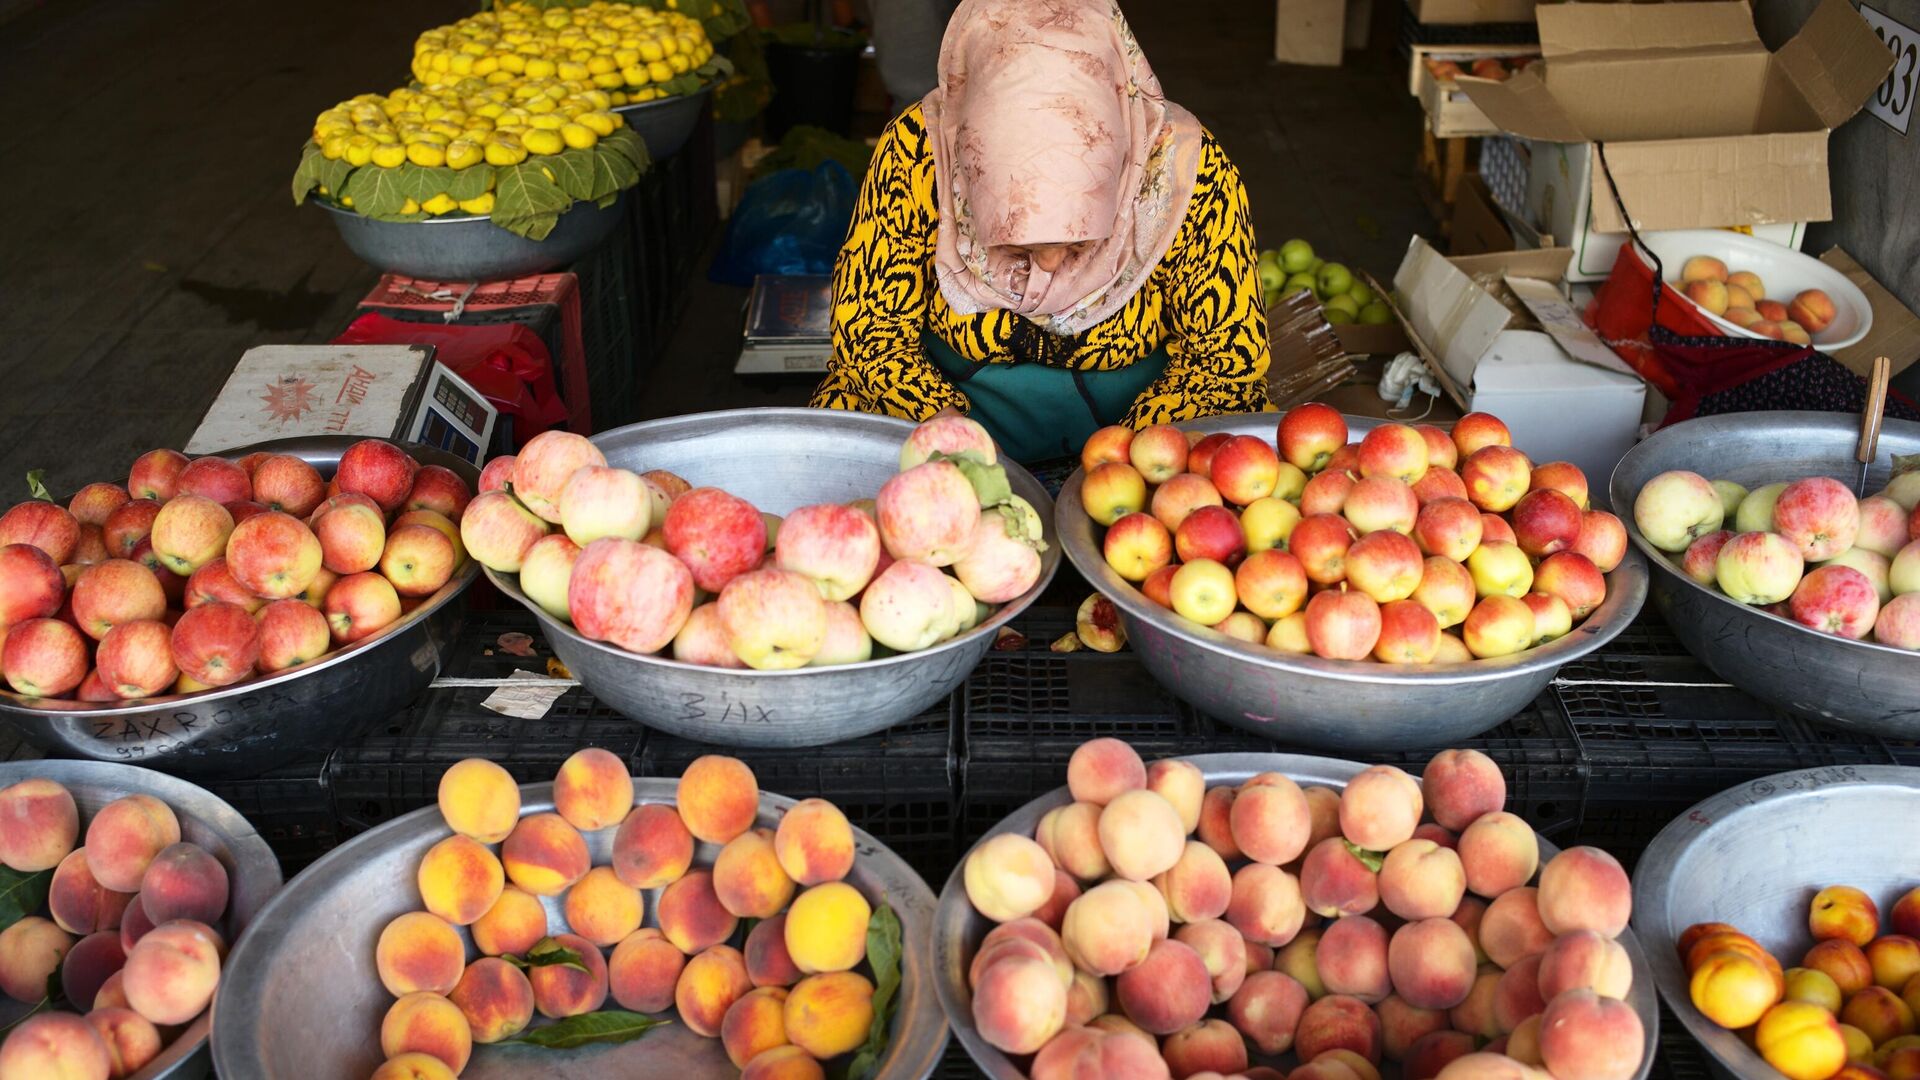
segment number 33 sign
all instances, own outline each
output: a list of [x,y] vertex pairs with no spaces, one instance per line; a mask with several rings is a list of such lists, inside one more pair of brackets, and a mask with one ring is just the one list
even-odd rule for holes
[[1861,15],[1895,56],[1895,64],[1886,81],[1866,105],[1866,110],[1903,135],[1907,133],[1913,114],[1916,92],[1920,87],[1920,33],[1865,4],[1861,4],[1859,10]]

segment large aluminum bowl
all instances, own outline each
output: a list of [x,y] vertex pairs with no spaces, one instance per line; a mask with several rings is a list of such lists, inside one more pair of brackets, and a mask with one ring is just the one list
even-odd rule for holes
[[[1049,532],[1040,581],[972,630],[928,649],[844,666],[776,671],[725,670],[635,653],[588,639],[544,612],[519,589],[517,576],[488,571],[489,579],[536,616],[552,649],[588,691],[630,718],[685,738],[736,746],[788,747],[821,745],[878,731],[920,714],[952,692],[979,663],[1001,628],[1044,592],[1059,564],[1059,540]],[[771,408],[708,413],[652,421],[601,433],[592,438],[612,465],[639,471],[665,468],[697,486],[720,487],[768,512],[784,515],[801,506],[871,498],[898,469],[899,448],[914,426],[904,420],[835,410]],[[1053,520],[1051,501],[1034,477],[1016,464],[1006,463],[1013,492],[1030,502],[1045,522]]]
[[1865,890],[1884,912],[1920,878],[1920,848],[1911,842],[1911,822],[1920,821],[1920,769],[1889,766],[1825,767],[1756,779],[1702,801],[1664,828],[1640,858],[1634,877],[1633,927],[1649,954],[1658,991],[1689,1032],[1735,1077],[1778,1080],[1779,1074],[1737,1035],[1718,1026],[1694,1008],[1676,944],[1686,928],[1698,922],[1723,921],[1752,936],[1787,967],[1793,967],[1813,943],[1807,932],[1807,913],[1814,894],[1826,885],[1845,884]]
[[627,125],[641,137],[653,161],[661,161],[678,152],[685,144],[697,126],[701,113],[711,99],[713,88],[709,85],[689,94],[618,107],[612,110],[623,117]]
[[[0,688],[0,720],[49,755],[137,764],[184,776],[223,778],[253,776],[305,754],[333,750],[360,724],[386,718],[418,696],[441,671],[464,614],[463,593],[479,574],[478,565],[469,559],[437,593],[382,632],[296,668],[209,691],[116,704],[25,698]],[[258,450],[301,457],[327,475],[356,437],[316,436],[272,441],[222,452],[233,459]],[[448,467],[476,486],[479,474],[471,464],[435,447],[403,444],[420,463]]]
[[[968,973],[977,946],[994,924],[974,909],[966,893],[963,856],[940,893],[934,920],[932,954],[940,1000],[954,1031],[980,1071],[995,1080],[1024,1080],[1025,1075],[1008,1056],[984,1041],[973,1021]],[[1262,772],[1280,772],[1302,785],[1320,785],[1339,790],[1367,766],[1357,762],[1290,754],[1230,753],[1183,757],[1201,770],[1209,787],[1239,784]],[[1636,935],[1630,930],[1619,939],[1632,961],[1633,983],[1626,1000],[1637,1013],[1644,1030],[1643,1060],[1634,1080],[1645,1080],[1651,1071],[1658,1039],[1658,1011],[1651,968]],[[1006,832],[1032,836],[1043,814],[1073,801],[1065,785],[1026,804],[993,827],[979,842]],[[1539,837],[1542,865],[1559,852],[1556,846]]]
[[[1854,641],[1818,631],[1736,601],[1717,590],[1694,582],[1640,533],[1631,514],[1635,494],[1654,477],[1667,470],[1686,470],[1752,487],[1818,475],[1833,477],[1853,488],[1860,471],[1855,459],[1858,419],[1845,413],[1769,412],[1699,418],[1659,431],[1626,454],[1612,476],[1611,493],[1633,543],[1651,563],[1653,601],[1686,648],[1724,679],[1752,695],[1806,719],[1872,734],[1910,740],[1920,737],[1920,655],[1877,643]],[[1920,423],[1887,419],[1880,436],[1878,458],[1869,470],[1867,492],[1877,491],[1888,481],[1891,455],[1920,454]]]
[[[0,789],[28,778],[47,778],[63,784],[76,799],[83,824],[107,804],[129,794],[146,794],[162,800],[173,810],[179,822],[183,840],[199,845],[221,862],[229,877],[230,900],[226,918],[216,927],[230,944],[255,922],[263,908],[283,884],[280,866],[271,849],[244,818],[224,801],[191,783],[143,768],[105,762],[40,760],[0,763]],[[161,1054],[128,1080],[188,1080],[208,1075],[210,1056],[206,1046],[211,1025],[210,1012],[204,1012],[167,1045]],[[28,1006],[0,996],[0,1031],[27,1012]]]
[[[1285,743],[1349,751],[1380,751],[1435,746],[1477,735],[1521,711],[1546,688],[1559,668],[1607,644],[1633,621],[1647,596],[1647,570],[1633,550],[1607,577],[1607,595],[1601,606],[1569,634],[1549,644],[1508,657],[1411,669],[1371,662],[1288,655],[1240,641],[1186,620],[1154,603],[1105,563],[1100,536],[1104,530],[1088,517],[1080,498],[1084,472],[1076,470],[1064,486],[1057,504],[1056,525],[1072,565],[1119,609],[1133,650],[1151,674],[1177,696],[1225,723]],[[1253,435],[1272,442],[1277,418],[1273,413],[1209,418],[1180,425],[1185,430]],[[1356,436],[1382,422],[1350,415],[1345,422]]]
[[[415,870],[429,847],[452,834],[432,805],[391,821],[337,848],[300,874],[255,920],[255,928],[229,956],[216,999],[213,1059],[219,1075],[254,1080],[362,1080],[380,1064],[379,1027],[392,1000],[375,971],[376,941],[388,921],[421,908]],[[870,835],[856,827],[857,862],[846,880],[873,903],[891,903],[902,924],[902,975],[892,1037],[876,1075],[889,1080],[919,1080],[931,1074],[944,1052],[949,1032],[936,999],[928,945],[935,902],[929,886],[901,860]],[[558,1052],[525,1047],[476,1046],[464,1078],[544,1077],[691,1078],[734,1074],[718,1040],[700,1037],[680,1023],[655,1028],[631,1044]],[[637,802],[674,804],[677,779],[635,779]],[[522,814],[552,811],[552,784],[522,785]],[[757,825],[774,828],[794,799],[762,792]],[[615,828],[586,834],[593,864],[608,864]],[[567,925],[560,897],[542,898],[551,928]],[[704,842],[696,848],[695,865],[710,866],[721,848]],[[657,925],[659,890],[651,890],[645,904],[649,925]],[[467,929],[457,927],[475,959]]]
[[488,217],[433,218],[417,221],[381,221],[316,199],[317,204],[327,211],[349,249],[378,270],[434,281],[489,281],[515,278],[569,266],[591,253],[621,222],[626,195],[605,209],[590,202],[579,202],[562,214],[545,240],[535,241],[495,226]]

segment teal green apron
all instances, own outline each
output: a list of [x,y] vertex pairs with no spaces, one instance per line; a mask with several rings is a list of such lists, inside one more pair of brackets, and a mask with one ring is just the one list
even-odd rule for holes
[[1098,428],[1120,422],[1132,405],[1164,371],[1168,357],[1163,345],[1129,367],[1108,371],[1076,371],[1034,363],[978,363],[965,359],[936,335],[923,332],[922,340],[932,363],[969,397],[971,418],[982,424],[1007,456],[1025,464],[1078,455],[1087,438]]

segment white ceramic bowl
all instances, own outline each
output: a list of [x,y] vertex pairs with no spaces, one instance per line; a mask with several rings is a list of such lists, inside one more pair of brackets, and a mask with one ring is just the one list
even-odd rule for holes
[[[1660,258],[1666,283],[1679,289],[1682,265],[1692,256],[1705,255],[1721,259],[1730,272],[1749,271],[1762,277],[1770,299],[1788,304],[1800,291],[1822,289],[1833,301],[1837,313],[1832,324],[1811,336],[1814,345],[1827,352],[1860,342],[1871,328],[1872,314],[1866,295],[1841,272],[1802,252],[1729,230],[1683,230],[1642,234],[1642,244]],[[1693,305],[1704,316],[1730,336],[1760,339],[1757,335]]]

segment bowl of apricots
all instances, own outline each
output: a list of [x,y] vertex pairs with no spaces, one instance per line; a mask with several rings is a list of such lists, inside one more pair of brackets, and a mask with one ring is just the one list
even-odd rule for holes
[[752,1080],[922,1078],[936,1067],[948,1039],[926,951],[935,900],[924,881],[823,798],[798,801],[762,791],[746,764],[722,755],[698,758],[677,778],[634,778],[618,755],[587,748],[566,759],[551,784],[521,785],[500,765],[474,757],[449,766],[439,782],[438,802],[374,829],[331,852],[290,883],[234,951],[219,989],[213,1053],[219,1075],[272,1080],[449,1080],[453,1077],[694,1077],[740,1075]]
[[0,764],[0,1079],[13,1080],[100,1076],[128,1080],[198,1077],[207,1074],[211,1000],[233,943],[283,883],[273,852],[236,810],[207,791],[180,779],[133,766],[105,762],[32,760]]
[[1920,769],[1891,766],[1824,767],[1760,778],[1705,800],[1664,828],[1643,856],[1636,871],[1633,926],[1649,950],[1659,991],[1676,1016],[1729,1073],[1758,1080],[1915,1080],[1920,1068],[1920,849],[1910,834],[1920,815]]

